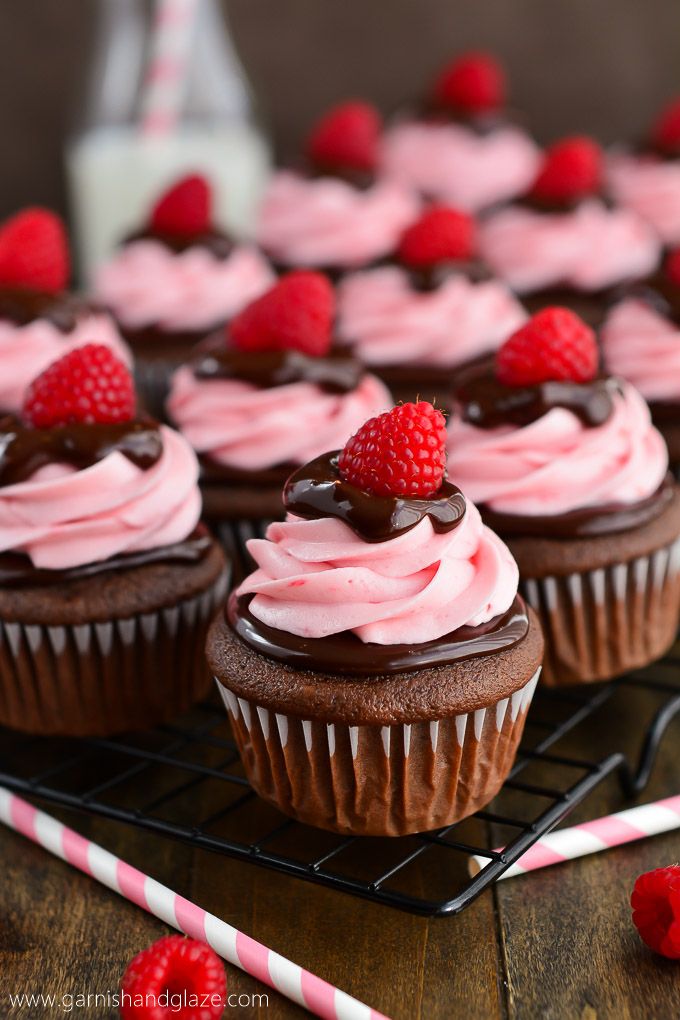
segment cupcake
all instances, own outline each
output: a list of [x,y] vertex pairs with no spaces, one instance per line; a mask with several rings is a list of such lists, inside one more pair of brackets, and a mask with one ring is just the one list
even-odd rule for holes
[[535,175],[539,160],[539,150],[524,129],[513,123],[504,111],[506,86],[503,70],[491,55],[473,52],[464,55],[445,67],[435,81],[427,99],[418,111],[402,114],[386,133],[382,157],[382,167],[386,176],[414,189],[424,197],[458,206],[470,212],[477,212],[521,194],[529,187]]
[[265,538],[248,542],[257,568],[230,597],[225,612],[217,616],[208,635],[207,656],[228,710],[247,776],[258,794],[300,821],[342,833],[396,836],[452,824],[492,800],[511,768],[540,667],[543,642],[535,616],[517,595],[517,567],[504,544],[481,521],[478,511],[444,475],[446,434],[443,415],[425,402],[402,405],[366,423],[341,451],[324,454],[294,473],[284,487],[287,520],[270,525]]
[[140,392],[149,409],[160,416],[170,374],[188,355],[195,344],[218,328],[269,287],[274,278],[271,268],[254,246],[235,243],[212,222],[212,194],[209,184],[200,176],[192,175],[177,181],[157,202],[151,212],[148,224],[124,240],[116,256],[97,270],[94,284],[98,296],[113,312],[125,337],[133,348]]
[[285,169],[275,173],[265,194],[258,217],[257,240],[279,269],[298,267],[321,269],[336,280],[346,270],[367,265],[391,252],[404,228],[417,216],[419,205],[412,193],[398,184],[377,178],[381,126],[378,112],[367,103],[351,101],[334,108],[316,124],[306,143],[306,167],[301,171]]
[[91,344],[70,352],[48,367],[28,388],[20,415],[0,419],[0,724],[36,734],[103,735],[165,722],[207,694],[210,681],[200,656],[209,620],[227,589],[224,555],[200,522],[198,467],[194,453],[180,434],[136,414],[131,374],[107,347]]
[[467,496],[479,505],[484,521],[503,537],[520,567],[521,590],[540,616],[547,641],[543,680],[552,685],[603,680],[645,665],[665,652],[675,639],[680,603],[680,497],[668,470],[668,453],[662,437],[652,424],[647,404],[630,383],[598,374],[598,352],[593,331],[568,309],[551,307],[540,312],[508,339],[492,364],[471,374],[458,391],[459,408],[450,425],[449,469]]
[[100,307],[67,293],[70,263],[66,233],[61,219],[47,209],[32,207],[17,213],[0,226],[0,413],[14,413],[21,409],[24,392],[34,377],[59,357],[87,343],[96,342],[109,348],[122,360],[129,365],[130,353],[110,316]]
[[277,517],[282,514],[281,487],[291,472],[323,451],[341,445],[365,419],[391,405],[391,397],[383,384],[342,348],[331,348],[335,298],[330,282],[320,273],[300,271],[289,273],[199,349],[190,362],[175,372],[167,407],[169,417],[197,452],[201,463],[205,514],[213,521]]
[[641,286],[634,288],[611,308],[602,326],[601,338],[604,361],[608,370],[632,383],[649,403],[653,421],[663,435],[668,447],[671,464],[676,474],[680,468],[680,249],[669,254],[662,268]]
[[608,181],[613,195],[620,204],[634,211],[652,225],[666,245],[676,245],[680,243],[680,98],[676,98],[662,111],[643,143],[634,150],[620,150],[612,152],[608,161]]
[[469,215],[444,206],[433,206],[403,233],[393,258],[381,266],[348,274],[338,288],[338,336],[350,345],[355,354],[387,383],[396,399],[411,400],[426,396],[445,407],[450,399],[453,378],[462,365],[493,352],[508,335],[526,320],[526,313],[505,283],[492,278],[477,256],[475,223]]
[[521,295],[532,312],[552,302],[567,305],[593,325],[599,325],[612,287],[644,277],[658,264],[660,249],[655,232],[634,212],[607,204],[602,197],[602,157],[599,147],[588,137],[571,137],[558,142],[548,149],[535,180],[522,200],[488,216],[481,228],[481,252],[493,271]]

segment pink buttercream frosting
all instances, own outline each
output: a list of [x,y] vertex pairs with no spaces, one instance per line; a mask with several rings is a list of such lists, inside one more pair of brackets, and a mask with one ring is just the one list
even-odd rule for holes
[[390,252],[406,226],[416,218],[420,204],[411,192],[394,183],[381,181],[363,191],[341,180],[329,177],[310,179],[289,171],[281,171],[273,176],[260,209],[257,231],[257,240],[273,258],[288,265],[312,267],[354,267],[363,265]]
[[527,318],[526,313],[504,283],[498,281],[472,282],[462,275],[451,276],[434,291],[421,292],[413,289],[407,272],[396,266],[354,273],[340,283],[338,295],[339,311],[338,330],[341,337],[352,344],[358,356],[367,364],[376,365],[409,363],[446,367],[455,366],[493,351]]
[[633,210],[651,224],[666,244],[680,244],[680,160],[667,161],[653,155],[638,156],[623,154],[613,154],[608,161],[608,182],[613,195],[620,204]]
[[607,316],[600,335],[606,364],[611,372],[628,380],[640,391],[647,400],[680,400],[680,328],[643,300],[631,297],[617,304]]
[[189,366],[182,366],[174,375],[167,407],[170,416],[195,450],[226,466],[244,470],[258,470],[286,463],[302,464],[329,450],[342,447],[350,436],[368,419],[388,409],[393,404],[389,392],[377,378],[367,373],[353,391],[339,394],[327,393],[315,384],[300,382],[268,388],[259,388],[249,383],[234,379],[199,379]]
[[240,585],[239,594],[255,593],[249,608],[255,617],[269,626],[307,638],[320,638],[350,630],[365,642],[381,644],[420,643],[436,639],[463,626],[477,626],[508,610],[517,594],[518,569],[506,545],[482,523],[476,507],[468,502],[462,522],[448,533],[436,534],[427,516],[409,532],[383,542],[366,542],[339,519],[302,520],[289,515],[286,521],[269,525],[265,539],[250,540],[248,548],[259,568]]
[[129,349],[120,336],[112,319],[104,313],[86,312],[79,316],[74,329],[68,332],[63,332],[46,319],[36,319],[22,326],[6,320],[0,320],[0,411],[20,411],[25,391],[34,378],[55,361],[72,350],[88,343],[101,344],[109,348],[126,364],[131,364],[131,355]]
[[570,213],[549,214],[515,206],[491,216],[480,228],[480,244],[482,253],[492,270],[520,294],[560,284],[582,291],[596,291],[623,281],[644,277],[656,267],[660,254],[660,245],[653,229],[635,213],[624,208],[608,209],[599,200],[587,200]]
[[498,512],[527,516],[563,514],[573,510],[616,503],[631,504],[651,496],[659,487],[668,469],[668,454],[664,440],[651,423],[649,410],[641,395],[629,384],[623,383],[623,393],[614,395],[614,411],[602,426],[587,427],[570,410],[554,408],[532,423],[522,427],[509,425],[491,429],[480,428],[463,421],[459,415],[454,416],[449,428],[449,472],[466,496]]
[[253,246],[238,246],[225,258],[218,258],[207,249],[197,245],[177,254],[157,241],[144,239],[130,242],[108,263],[102,266],[96,274],[95,287],[99,297],[110,307],[124,327],[134,329],[154,325],[168,331],[210,329],[226,321],[267,290],[276,279],[267,261]]
[[66,464],[53,464],[39,470],[28,481],[0,487],[0,552],[19,551],[26,553],[36,568],[66,569],[104,560],[112,556],[162,547],[182,541],[193,531],[200,517],[201,501],[197,483],[198,467],[196,456],[184,438],[169,428],[161,426],[163,449],[160,459],[149,470],[142,470],[117,450],[87,469],[77,470]]
[[383,170],[387,176],[432,198],[453,204],[471,212],[475,212],[525,192],[531,184],[537,172],[540,158],[540,151],[526,133],[514,127],[503,127],[486,134],[478,134],[463,125],[414,122],[399,123],[387,133],[383,148]]

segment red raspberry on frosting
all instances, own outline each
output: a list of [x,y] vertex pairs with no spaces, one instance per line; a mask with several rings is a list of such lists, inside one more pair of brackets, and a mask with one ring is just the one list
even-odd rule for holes
[[131,420],[135,414],[136,401],[133,381],[130,371],[107,347],[97,344],[87,344],[68,353],[50,365],[33,381],[26,391],[22,414],[27,422],[37,428],[47,428],[76,423],[117,423]]
[[443,69],[434,83],[433,97],[439,104],[458,112],[477,114],[496,110],[504,106],[506,86],[504,72],[498,61],[490,54],[479,51],[472,51],[462,55]]
[[642,940],[655,952],[670,959],[680,959],[680,866],[673,865],[668,867],[656,869],[641,875],[636,880],[631,897],[631,905],[633,912],[633,921]]
[[379,144],[382,126],[380,115],[374,106],[364,101],[352,100],[333,107],[316,124],[308,137],[306,149],[308,157],[317,167],[329,170],[350,169],[372,172],[378,163]]
[[545,151],[543,162],[531,190],[532,197],[548,202],[565,203],[576,201],[590,195],[597,195],[601,188],[603,175],[603,161],[601,149],[594,140],[586,136],[574,136],[557,141]]
[[335,310],[335,298],[333,289],[327,277],[317,272],[300,270],[286,274],[267,292],[249,305],[231,321],[228,332],[231,345],[243,351],[271,351],[293,349],[316,357],[327,353],[331,344],[331,333]]
[[203,176],[193,174],[181,178],[158,199],[151,212],[150,227],[157,232],[184,237],[197,236],[211,229],[212,211],[212,195],[210,186]]
[[444,415],[429,403],[423,401],[416,403],[406,403],[367,421],[348,441],[340,454],[338,463],[341,477],[348,482],[377,496],[430,497],[437,492],[443,481],[446,464],[446,431]]
[[680,97],[670,102],[661,112],[652,128],[651,139],[654,145],[663,152],[670,154],[680,154]]
[[29,207],[9,218],[0,228],[0,286],[21,289],[30,289],[52,294],[62,292],[67,285],[70,267],[66,233],[62,220],[50,210],[39,207]]
[[474,219],[468,214],[445,206],[431,206],[416,222],[406,229],[400,240],[397,254],[400,261],[413,268],[428,268],[447,261],[462,261],[471,259],[474,255],[476,231]]
[[226,1003],[226,978],[224,965],[212,948],[206,944],[180,935],[172,935],[160,939],[132,959],[121,980],[121,999],[120,1012],[121,1020],[168,1020],[172,1017],[180,1017],[184,1020],[219,1020],[223,1015]]
[[598,351],[594,333],[579,317],[567,308],[557,307],[547,307],[537,313],[505,342],[496,354],[496,374],[499,381],[508,386],[530,386],[549,381],[570,381],[578,383],[587,382],[595,377],[598,367]]

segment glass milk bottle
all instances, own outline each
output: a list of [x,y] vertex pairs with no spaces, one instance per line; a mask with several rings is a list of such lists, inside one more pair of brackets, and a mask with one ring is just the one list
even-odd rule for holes
[[156,0],[151,18],[144,0],[99,0],[98,30],[84,128],[67,146],[67,169],[73,216],[83,275],[91,278],[92,270],[110,255],[118,241],[145,222],[153,201],[163,189],[184,173],[203,172],[215,190],[215,224],[230,228],[239,237],[251,233],[256,207],[270,170],[270,149],[255,119],[248,84],[216,0]]

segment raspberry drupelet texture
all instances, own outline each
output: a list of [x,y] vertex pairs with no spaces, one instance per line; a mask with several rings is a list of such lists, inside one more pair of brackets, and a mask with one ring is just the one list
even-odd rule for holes
[[208,231],[211,227],[212,213],[212,196],[210,187],[204,177],[195,174],[186,176],[179,180],[159,198],[151,212],[150,224],[153,229],[163,234],[192,237]]
[[670,959],[680,959],[680,865],[672,865],[642,874],[636,880],[631,897],[631,905],[633,912],[633,921],[641,938],[653,951]]
[[429,403],[422,401],[417,403],[406,403],[367,421],[346,444],[339,457],[339,470],[343,479],[356,486],[377,496],[393,496],[429,498],[438,491],[444,478],[446,463],[446,429],[444,415]]
[[414,223],[406,229],[400,240],[397,254],[400,261],[413,268],[424,268],[431,267],[443,262],[468,260],[474,256],[475,248],[475,221],[469,214],[443,205],[433,205]]
[[49,210],[38,207],[29,207],[8,219],[0,228],[0,286],[19,289],[30,289],[51,294],[61,292],[66,288],[70,271],[67,239],[64,225],[60,218]]
[[121,998],[120,1015],[123,1020],[168,1020],[172,1017],[180,1017],[184,1020],[216,1020],[223,1016],[226,1000],[226,979],[224,965],[213,949],[206,944],[180,935],[170,935],[159,940],[133,958],[121,979]]
[[287,273],[266,293],[246,307],[229,325],[229,340],[235,348],[245,351],[271,351],[293,349],[314,356],[323,356],[330,349],[332,325],[335,312],[335,298],[333,289],[327,277],[317,272],[300,270]]
[[530,386],[549,381],[569,381],[580,383],[592,380],[597,373],[599,357],[594,333],[576,314],[566,308],[551,306],[541,310],[509,337],[496,354],[496,374],[499,381],[508,386]]
[[68,353],[53,363],[32,382],[25,394],[22,415],[25,421],[36,428],[47,428],[76,423],[117,423],[131,420],[135,416],[136,400],[133,380],[129,370],[106,346],[95,344],[88,344]]

